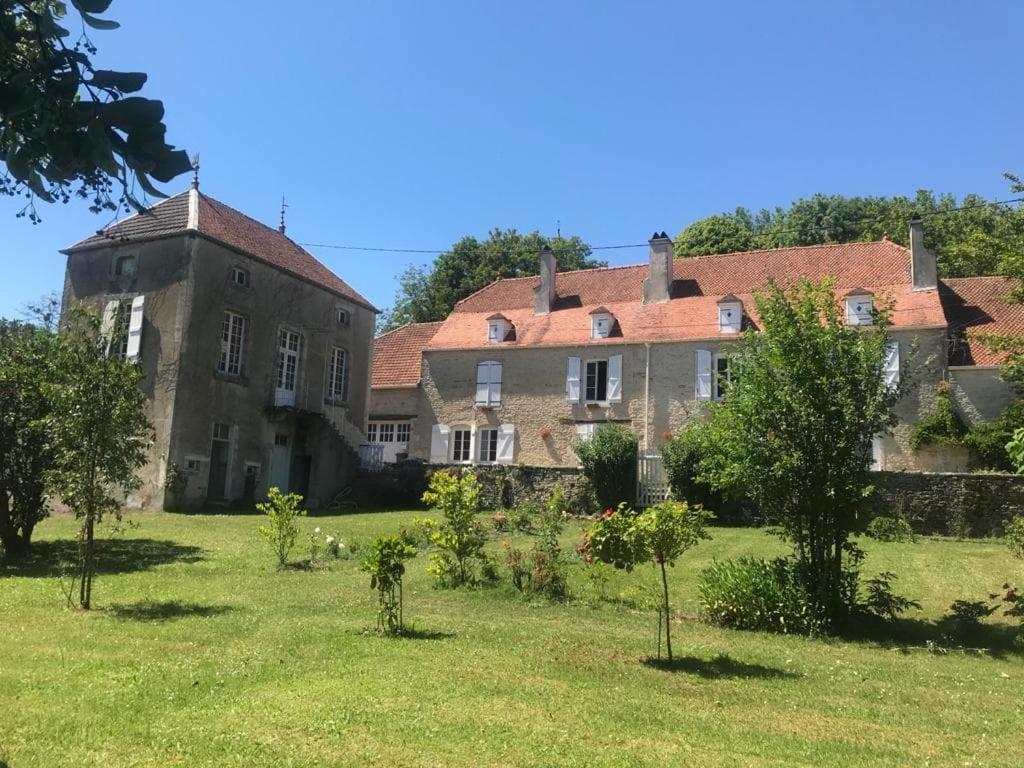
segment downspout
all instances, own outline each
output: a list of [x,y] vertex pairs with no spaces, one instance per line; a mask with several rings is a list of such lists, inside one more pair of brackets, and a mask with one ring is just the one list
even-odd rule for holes
[[645,395],[644,414],[645,418],[644,423],[644,436],[643,440],[645,453],[649,451],[649,411],[650,389],[650,359],[651,345],[649,342],[645,344],[646,357],[645,368]]

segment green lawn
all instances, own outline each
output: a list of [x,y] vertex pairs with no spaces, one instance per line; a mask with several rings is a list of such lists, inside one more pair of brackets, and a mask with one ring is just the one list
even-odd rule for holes
[[[713,558],[782,552],[784,545],[760,530],[719,528],[671,573],[681,618],[674,627],[674,646],[683,663],[672,673],[641,663],[655,648],[656,615],[615,603],[592,604],[580,566],[572,566],[576,601],[564,606],[528,601],[508,587],[443,592],[432,588],[425,554],[411,562],[406,584],[406,615],[420,632],[414,637],[389,641],[364,632],[374,624],[375,599],[355,561],[336,561],[328,570],[275,570],[254,516],[184,516],[136,514],[137,525],[106,544],[106,570],[97,580],[92,614],[66,610],[53,567],[0,573],[0,766],[394,766],[1019,766],[1024,763],[1024,658],[1012,653],[932,653],[898,646],[925,642],[932,621],[957,597],[980,599],[1007,579],[1024,581],[1024,570],[1000,543],[927,540],[912,545],[867,543],[866,571],[894,570],[899,591],[922,602],[924,608],[889,641],[819,640],[720,630],[685,617],[696,610],[695,573]],[[303,520],[306,531],[316,525],[359,540],[408,524],[412,513],[383,513]],[[40,526],[38,541],[70,538],[74,521],[56,518]],[[609,590],[616,595],[653,577],[653,568],[616,576]],[[580,527],[567,530],[567,541],[579,541]]]

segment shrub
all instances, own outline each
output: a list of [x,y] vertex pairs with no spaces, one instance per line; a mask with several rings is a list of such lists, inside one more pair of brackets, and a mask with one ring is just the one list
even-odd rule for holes
[[717,493],[708,485],[698,480],[701,458],[707,451],[704,437],[706,430],[702,424],[694,424],[673,436],[661,449],[665,468],[674,498],[693,504],[700,504],[716,509],[721,509],[721,495]]
[[593,488],[600,508],[613,508],[623,501],[632,506],[635,502],[638,449],[636,436],[632,431],[620,425],[605,424],[598,427],[589,439],[577,441],[576,451],[584,473]]
[[303,497],[298,494],[282,494],[277,487],[270,487],[268,494],[268,502],[256,504],[258,510],[266,515],[266,524],[259,526],[259,533],[271,546],[278,560],[279,566],[285,565],[298,537],[298,519],[306,514],[301,508]]
[[500,533],[512,531],[512,529],[508,515],[501,513],[490,515],[490,519],[494,526],[496,531]]
[[1019,558],[1024,558],[1024,515],[1017,515],[1006,524],[1004,535],[1005,541],[1012,554]]
[[978,424],[971,428],[965,437],[964,442],[971,450],[976,464],[982,468],[1000,471],[1013,471],[1014,467],[1006,448],[1016,429],[1024,426],[1024,398],[1020,398],[1012,403],[993,421]]
[[460,477],[443,470],[432,475],[429,487],[422,500],[443,516],[443,522],[428,521],[422,526],[430,542],[441,551],[433,554],[428,571],[434,575],[441,586],[452,587],[475,583],[477,579],[476,566],[484,560],[483,548],[487,539],[486,533],[476,517],[479,507],[479,486],[473,473],[464,473]]
[[337,559],[341,557],[344,545],[340,537],[322,531],[321,527],[317,526],[310,535],[310,564],[314,566],[318,564],[325,558]]
[[563,600],[569,596],[567,569],[559,539],[564,527],[565,512],[565,496],[561,485],[556,485],[546,504],[540,509],[537,532],[538,538],[533,548],[528,554],[506,542],[506,559],[511,572],[513,585],[520,591],[536,593],[553,600]]
[[1024,426],[1014,430],[1011,438],[1007,443],[1005,448],[1013,467],[1014,471],[1018,473],[1024,473]]
[[870,613],[880,618],[892,621],[912,608],[920,610],[920,603],[895,594],[892,588],[892,583],[896,578],[895,574],[888,572],[884,572],[873,578],[869,579],[865,582],[867,593],[864,603],[864,608]]
[[405,560],[415,557],[416,549],[404,543],[398,536],[380,536],[371,543],[361,565],[362,570],[370,574],[370,587],[378,591],[378,612],[376,629],[380,634],[393,635],[401,634],[404,626],[402,580],[405,570]]
[[916,537],[909,523],[903,517],[878,516],[871,521],[867,527],[866,536],[882,542],[914,542]]
[[540,503],[533,501],[525,501],[517,506],[508,513],[509,525],[513,530],[525,533],[531,533],[534,529],[535,522],[540,516],[543,508]]
[[698,588],[702,619],[717,625],[739,629],[810,635],[817,635],[824,631],[827,623],[826,617],[808,592],[795,560],[779,558],[769,561],[747,557],[735,560],[715,562],[700,574]]
[[920,420],[914,427],[910,434],[909,443],[913,450],[917,451],[928,445],[937,444],[958,445],[962,443],[968,429],[956,408],[948,381],[942,381],[938,386],[931,413]]
[[612,577],[613,569],[609,564],[599,561],[594,561],[588,565],[584,571],[593,601],[596,602],[602,602],[608,599],[608,587]]

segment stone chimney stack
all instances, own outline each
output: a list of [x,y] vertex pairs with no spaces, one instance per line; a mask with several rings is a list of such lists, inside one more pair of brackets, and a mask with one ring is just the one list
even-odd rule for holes
[[654,234],[649,242],[649,273],[644,282],[643,291],[643,303],[648,304],[664,302],[670,300],[673,277],[673,264],[674,260],[673,243],[664,231]]
[[556,295],[555,277],[556,273],[556,260],[554,254],[549,248],[545,247],[540,255],[540,284],[534,290],[534,314],[546,314],[551,311]]
[[937,266],[935,256],[924,245],[923,222],[919,216],[915,215],[910,219],[910,241],[912,286],[914,290],[933,290],[937,288]]

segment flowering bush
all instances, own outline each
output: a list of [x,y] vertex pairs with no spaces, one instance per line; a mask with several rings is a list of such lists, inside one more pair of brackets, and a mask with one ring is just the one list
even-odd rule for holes
[[327,533],[318,525],[310,535],[310,565],[316,565],[325,558],[338,559],[342,557],[345,546],[340,537]]

